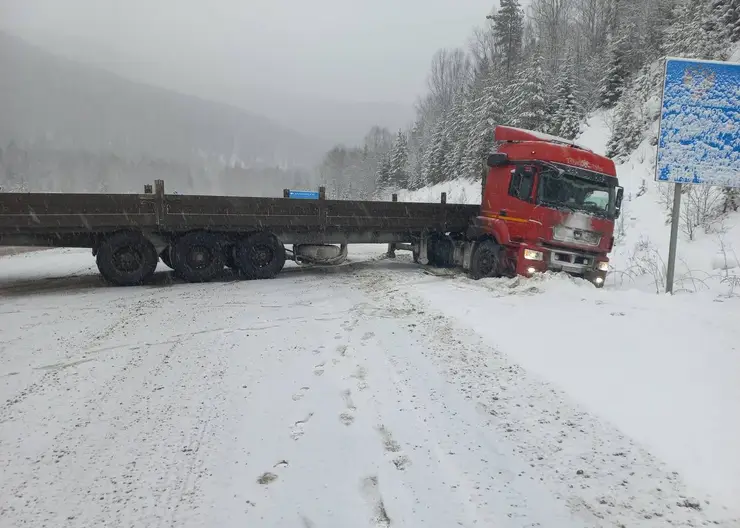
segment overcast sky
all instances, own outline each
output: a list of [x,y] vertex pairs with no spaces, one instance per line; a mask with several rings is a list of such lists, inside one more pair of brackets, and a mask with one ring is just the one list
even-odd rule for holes
[[96,0],[0,0],[0,25],[19,35],[38,40],[39,35],[64,38],[82,48],[93,58],[119,64],[115,69],[131,72],[142,80],[178,87],[184,91],[218,98],[235,92],[300,94],[336,100],[411,103],[423,90],[431,56],[438,48],[465,45],[473,27],[483,23],[497,0]]

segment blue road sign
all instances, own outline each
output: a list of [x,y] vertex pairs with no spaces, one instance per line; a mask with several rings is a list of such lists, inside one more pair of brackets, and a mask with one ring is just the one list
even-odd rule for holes
[[664,182],[713,185],[731,187],[740,187],[740,64],[720,62],[670,58],[666,60],[656,168],[656,180]]
[[289,198],[300,199],[319,199],[319,192],[307,191],[297,191],[289,190]]

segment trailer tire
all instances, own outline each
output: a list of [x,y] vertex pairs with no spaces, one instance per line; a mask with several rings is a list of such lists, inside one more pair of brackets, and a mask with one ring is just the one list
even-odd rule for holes
[[177,276],[188,282],[207,282],[212,280],[223,272],[225,261],[222,239],[218,234],[205,231],[193,231],[182,236],[172,245],[171,257],[173,268]]
[[275,277],[283,268],[286,260],[284,246],[280,240],[271,233],[263,232],[256,232],[237,242],[234,252],[234,258],[239,270],[249,279],[269,279]]
[[161,260],[165,265],[171,269],[174,269],[172,264],[171,255],[171,250],[170,246],[167,246],[160,254],[159,256]]
[[96,259],[97,266],[104,279],[110,283],[119,286],[132,286],[142,284],[153,277],[159,258],[154,245],[140,233],[132,231],[120,231],[104,239],[97,250]]
[[495,277],[501,275],[501,270],[502,250],[500,245],[493,240],[488,239],[477,244],[472,255],[469,274],[472,279],[477,280],[487,277]]

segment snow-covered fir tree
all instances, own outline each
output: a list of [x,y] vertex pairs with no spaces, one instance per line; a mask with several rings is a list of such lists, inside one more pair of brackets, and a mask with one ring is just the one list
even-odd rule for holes
[[628,73],[625,62],[627,51],[622,40],[617,40],[610,44],[608,49],[609,61],[606,74],[600,94],[601,104],[607,108],[612,108],[622,96],[627,81]]
[[555,98],[551,106],[550,119],[550,133],[567,139],[574,139],[579,131],[582,116],[578,109],[578,104],[576,96],[576,90],[575,75],[573,69],[572,59],[568,58],[563,67],[555,89]]
[[493,14],[495,42],[501,56],[501,60],[503,67],[503,73],[507,79],[511,79],[521,58],[524,29],[524,13],[518,0],[500,0],[500,8],[494,16]]
[[539,54],[535,54],[520,71],[514,86],[515,96],[512,102],[512,112],[514,116],[516,126],[527,129],[545,132],[549,129],[549,117],[547,111],[549,105],[548,98],[549,91],[543,66],[543,57]]
[[391,185],[395,188],[408,188],[409,184],[408,161],[408,147],[407,136],[403,131],[399,130],[396,137],[390,156],[388,172],[388,177]]

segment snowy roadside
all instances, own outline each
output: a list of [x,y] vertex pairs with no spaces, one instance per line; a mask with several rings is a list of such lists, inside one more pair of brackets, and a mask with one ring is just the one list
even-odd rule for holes
[[[700,376],[689,376],[696,365],[683,356],[693,338],[671,352],[685,362],[662,365],[667,354],[612,322],[630,320],[630,327],[650,328],[651,295],[596,290],[556,280],[516,284],[495,280],[472,282],[458,274],[430,275],[404,257],[375,261],[382,247],[354,248],[349,266],[323,270],[288,270],[274,281],[171,284],[166,272],[150,287],[124,289],[101,286],[88,251],[66,250],[4,258],[0,263],[1,329],[0,442],[3,498],[0,513],[3,525],[105,526],[243,526],[532,526],[659,526],[740,525],[723,497],[737,489],[736,455],[728,451],[737,435],[729,405],[738,392],[730,382],[738,367],[732,356],[708,358]],[[580,347],[552,335],[574,327],[579,336],[600,346]],[[662,309],[666,319],[693,313],[689,302]],[[737,343],[737,332],[703,340],[725,351],[723,338]],[[602,335],[616,330],[621,333],[624,347]],[[698,465],[722,478],[708,483]],[[689,419],[674,410],[688,404]],[[690,450],[704,457],[691,460]]]

